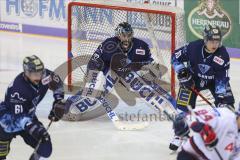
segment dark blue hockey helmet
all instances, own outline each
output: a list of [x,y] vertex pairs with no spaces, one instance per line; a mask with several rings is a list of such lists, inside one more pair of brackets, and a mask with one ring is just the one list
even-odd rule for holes
[[207,41],[211,40],[215,40],[220,42],[221,44],[222,40],[222,36],[220,28],[217,26],[212,25],[208,24],[210,25],[206,25],[204,30],[203,33],[204,42],[207,43]]
[[119,24],[115,30],[115,36],[117,36],[121,42],[121,48],[124,50],[122,51],[127,51],[130,47],[131,49],[133,34],[134,33],[132,28],[130,24],[126,22],[123,22]]
[[35,55],[31,55],[33,56],[28,56],[24,58],[23,63],[23,69],[25,73],[28,72],[43,72],[44,70],[44,65],[42,61],[41,62],[40,58]]
[[119,37],[119,36],[124,35],[128,35],[129,37],[133,37],[133,33],[134,33],[132,28],[131,25],[127,22],[123,22],[119,24],[115,30],[115,35]]
[[190,132],[189,127],[185,119],[186,117],[186,113],[182,112],[182,113],[177,114],[173,122],[173,126],[174,132],[176,136],[181,136],[179,137],[187,136],[189,133]]

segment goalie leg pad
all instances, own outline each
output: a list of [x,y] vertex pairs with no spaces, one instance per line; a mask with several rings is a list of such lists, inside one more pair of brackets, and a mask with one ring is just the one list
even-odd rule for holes
[[193,107],[191,108],[195,108],[195,106],[197,95],[190,90],[180,87],[178,94],[177,101],[177,108],[185,112],[188,111],[187,106],[189,105]]
[[10,141],[0,141],[0,160],[6,158],[6,157],[8,154],[10,150]]

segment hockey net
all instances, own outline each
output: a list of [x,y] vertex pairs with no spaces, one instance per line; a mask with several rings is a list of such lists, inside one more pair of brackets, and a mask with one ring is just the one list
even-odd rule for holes
[[158,65],[160,83],[163,82],[168,85],[167,88],[175,98],[176,90],[175,75],[170,63],[171,59],[171,53],[177,48],[181,46],[185,43],[184,18],[184,12],[180,9],[175,7],[161,6],[157,6],[149,4],[144,4],[112,2],[96,2],[92,1],[90,2],[70,2],[68,8],[68,86],[70,90],[80,85],[84,76],[81,71],[86,70],[86,66],[91,56],[100,44],[108,37],[114,36],[115,32],[114,31],[118,24],[122,22],[127,22],[131,24],[133,28],[135,37],[143,40],[149,44],[154,62]]

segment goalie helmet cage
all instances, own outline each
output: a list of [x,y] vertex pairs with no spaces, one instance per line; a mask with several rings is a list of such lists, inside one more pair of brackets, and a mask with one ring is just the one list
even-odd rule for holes
[[91,56],[100,44],[107,38],[114,36],[115,29],[118,24],[122,22],[127,22],[132,25],[134,32],[134,37],[143,40],[149,44],[154,62],[160,64],[161,79],[165,81],[170,85],[171,94],[174,98],[176,94],[175,87],[176,89],[175,75],[171,65],[171,54],[174,52],[175,48],[182,46],[185,42],[184,21],[184,13],[180,8],[165,6],[159,6],[148,4],[129,3],[98,1],[92,1],[88,2],[70,2],[68,6],[68,88],[71,92],[72,87],[76,85],[83,80],[83,76],[80,71],[86,70],[86,66]]

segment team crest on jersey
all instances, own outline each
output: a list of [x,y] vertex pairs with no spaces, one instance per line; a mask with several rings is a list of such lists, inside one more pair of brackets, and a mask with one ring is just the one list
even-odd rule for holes
[[145,50],[141,49],[136,49],[136,54],[141,55],[145,55]]
[[214,62],[220,65],[223,65],[224,64],[224,60],[221,58],[217,56],[216,55],[213,59]]
[[205,74],[210,68],[210,66],[208,65],[202,64],[198,64],[198,66],[202,74]]
[[15,93],[11,94],[11,98],[15,98],[13,99],[17,98],[15,99],[25,102],[27,100],[22,97],[19,96],[21,95],[17,92],[13,92]]

